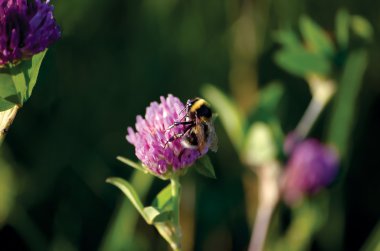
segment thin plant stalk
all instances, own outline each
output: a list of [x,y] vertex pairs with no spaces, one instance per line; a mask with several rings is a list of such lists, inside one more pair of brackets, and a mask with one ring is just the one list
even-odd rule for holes
[[262,166],[257,169],[258,183],[258,207],[256,215],[254,227],[252,233],[251,239],[248,251],[259,251],[263,250],[268,230],[271,220],[272,215],[275,208],[279,199],[279,189],[278,180],[280,172],[280,166],[278,162],[274,161]]
[[299,136],[302,136],[302,138],[306,137],[312,127],[323,109],[324,105],[316,99],[314,98],[313,97],[307,108],[303,116],[296,129],[296,133],[297,132]]
[[307,78],[312,94],[312,99],[307,108],[303,116],[297,126],[295,130],[300,137],[305,138],[308,134],[315,123],[319,116],[330,100],[334,94],[336,90],[336,86],[333,81],[329,79],[325,79],[319,76],[315,75],[311,75]]
[[174,213],[173,217],[174,231],[175,246],[171,245],[174,251],[179,251],[182,249],[181,244],[182,235],[181,231],[180,222],[180,194],[181,186],[179,181],[179,177],[175,174],[171,179],[171,188],[173,203],[173,213]]

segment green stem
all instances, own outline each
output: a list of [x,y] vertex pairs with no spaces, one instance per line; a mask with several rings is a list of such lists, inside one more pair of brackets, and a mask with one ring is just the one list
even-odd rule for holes
[[180,216],[180,192],[181,188],[178,176],[174,175],[171,179],[171,190],[173,202],[173,213],[174,213],[173,217],[174,231],[176,243],[175,247],[172,246],[173,250],[176,251],[180,251],[181,249],[181,242],[182,236],[179,218]]

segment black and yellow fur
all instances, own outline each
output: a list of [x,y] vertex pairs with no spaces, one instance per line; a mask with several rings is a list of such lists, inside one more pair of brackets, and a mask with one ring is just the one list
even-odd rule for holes
[[176,122],[168,128],[170,129],[180,125],[184,126],[184,132],[178,135],[175,135],[168,140],[168,142],[171,142],[178,138],[182,138],[182,143],[186,148],[197,149],[201,154],[206,147],[214,151],[218,150],[217,149],[217,139],[214,128],[213,124],[212,115],[212,111],[208,102],[201,98],[193,98],[195,99],[188,100],[184,109],[186,114],[181,120]]

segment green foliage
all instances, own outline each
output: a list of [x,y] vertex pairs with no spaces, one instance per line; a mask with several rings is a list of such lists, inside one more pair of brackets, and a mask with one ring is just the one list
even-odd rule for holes
[[[118,156],[117,159],[127,165],[135,168],[136,172],[140,172],[145,175],[150,174],[162,179],[166,179],[170,177],[171,183],[159,192],[154,199],[151,205],[144,207],[139,196],[134,187],[139,184],[133,185],[121,178],[107,178],[107,182],[116,186],[123,192],[146,222],[147,224],[155,226],[158,231],[165,240],[169,243],[173,250],[177,250],[177,247],[180,246],[181,241],[181,237],[179,221],[179,207],[180,191],[179,176],[186,172],[169,174],[166,176],[161,176],[153,173],[147,168],[124,157]],[[208,177],[215,178],[215,172],[210,160],[206,155],[197,161],[195,168],[198,172]],[[110,236],[103,246],[103,248],[112,246],[111,238]]]
[[161,211],[169,210],[167,211],[169,211],[173,209],[171,193],[171,185],[169,185],[167,186],[159,192],[155,198],[152,203],[152,206],[159,209]]
[[132,185],[127,181],[121,178],[113,177],[112,178],[108,178],[106,181],[111,184],[115,185],[117,187],[126,195],[133,205],[148,224],[151,224],[151,217],[150,219],[144,210],[144,207],[137,193]]
[[278,158],[282,152],[282,146],[283,134],[277,114],[278,108],[279,105],[284,93],[284,87],[279,83],[271,83],[260,89],[259,102],[248,118],[250,125],[246,133],[244,149],[242,153],[244,157],[242,158],[250,165],[257,166]]
[[211,103],[212,107],[217,113],[220,118],[223,125],[226,131],[236,150],[239,151],[242,147],[244,136],[243,129],[245,122],[241,113],[238,109],[236,103],[235,105],[233,101],[217,88],[215,86],[208,84],[203,87],[201,91],[204,97]]
[[145,207],[144,209],[148,216],[151,220],[152,223],[155,223],[171,221],[173,216],[173,202],[172,195],[171,191],[172,187],[170,184],[167,186],[162,190],[157,195],[154,199],[151,206]]
[[343,9],[340,9],[337,14],[336,16],[335,23],[335,30],[337,41],[338,44],[340,48],[346,49],[348,47],[349,39],[349,38],[350,16],[347,10]]
[[302,47],[302,44],[298,37],[296,33],[291,30],[280,30],[276,32],[274,32],[274,38],[277,42],[281,43],[284,48],[291,49],[298,49]]
[[[237,105],[214,86],[208,85],[203,88],[204,95],[211,103],[221,117],[221,121],[230,138],[231,142],[235,142],[235,146],[242,144],[242,146],[237,149],[243,160],[251,166],[257,166],[275,159],[278,157],[282,147],[282,131],[276,116],[276,112],[284,91],[283,86],[278,83],[271,83],[261,90],[258,103],[249,117],[245,118],[239,113]],[[247,125],[241,121],[249,121],[248,130],[243,130],[243,126]],[[211,177],[215,175],[212,167]],[[241,138],[239,141],[235,137]],[[195,169],[199,172],[199,167]]]
[[351,25],[353,30],[357,35],[361,37],[365,40],[367,41],[371,41],[373,40],[374,32],[372,27],[368,20],[360,16],[353,15],[352,18]]
[[148,174],[148,173],[157,177],[163,180],[167,180],[168,179],[170,175],[169,173],[166,175],[160,175],[154,172],[150,171],[150,169],[146,167],[141,163],[137,163],[125,157],[121,156],[117,156],[117,159],[123,163],[129,166],[134,168],[139,171],[144,172],[142,173]]
[[[340,80],[336,99],[334,103],[334,106],[327,138],[328,142],[334,144],[337,148],[343,158],[347,154],[348,144],[349,144],[357,106],[357,100],[362,82],[363,75],[367,65],[367,54],[366,50],[362,49],[353,52],[349,55]],[[343,122],[345,126],[341,126]]]
[[[113,218],[107,229],[102,242],[100,246],[99,250],[104,251],[134,250],[139,248],[139,243],[137,243],[138,233],[136,230],[137,223],[139,218],[139,214],[138,212],[131,203],[128,198],[123,198],[119,206],[116,210]],[[131,185],[135,190],[143,202],[146,196],[152,185],[154,176],[150,175],[147,175],[142,172],[135,170],[132,175],[130,182]]]
[[278,106],[284,93],[284,88],[282,84],[278,83],[270,83],[260,90],[259,103],[257,110],[262,110],[272,115],[273,115],[277,112]]
[[303,15],[300,19],[300,29],[306,45],[307,49],[319,55],[324,55],[327,57],[332,57],[334,53],[334,48],[332,42],[323,29],[308,17]]
[[216,179],[215,171],[210,159],[207,155],[206,155],[199,159],[198,159],[194,166],[196,171],[202,175],[210,178]]
[[0,90],[0,111],[4,111],[9,109],[14,106],[14,105],[19,103],[19,99],[17,93],[17,91],[13,82],[11,75],[8,73],[1,72],[0,75],[0,83],[1,81]]
[[274,82],[268,84],[260,90],[259,95],[259,99],[258,103],[252,110],[247,119],[249,125],[251,125],[253,122],[260,121],[267,123],[277,122],[277,113],[279,104],[284,93],[284,86],[279,83]]
[[[157,207],[153,206],[144,207],[137,193],[132,185],[127,181],[121,178],[112,177],[105,180],[109,183],[114,185],[120,189],[127,197],[131,202],[136,209],[148,224],[151,225],[156,223],[170,221],[172,217],[172,213],[171,206],[166,205],[171,201],[171,197],[167,197],[166,187],[162,193],[159,193],[155,200],[157,206],[157,203],[161,203]],[[159,207],[163,205],[165,207]],[[167,200],[166,202],[162,200]]]
[[179,214],[178,209],[180,208],[176,208],[176,203],[179,199],[177,193],[180,191],[176,191],[176,194],[173,193],[173,182],[166,187],[159,193],[158,193],[151,206],[144,207],[137,193],[132,185],[127,181],[121,178],[108,178],[107,182],[112,184],[119,188],[127,197],[140,214],[143,217],[147,224],[155,226],[162,236],[172,247],[176,247],[180,241],[177,235],[177,227],[174,215]]
[[303,40],[302,43],[297,37],[293,31],[279,31],[275,37],[279,43],[283,44],[283,49],[276,53],[274,58],[277,64],[291,73],[301,77],[305,77],[311,74],[318,74],[324,76],[328,76],[332,70],[332,63],[331,61],[334,55],[335,50],[331,40],[327,35],[322,28],[321,28],[307,16],[300,17],[299,25]]
[[327,75],[331,72],[331,66],[329,62],[323,55],[314,53],[315,52],[310,52],[302,48],[296,49],[285,49],[275,54],[275,59],[276,63],[280,65],[283,68],[291,73],[301,77],[304,77],[310,74],[314,74]]
[[129,166],[134,168],[139,171],[144,173],[148,173],[147,169],[145,169],[142,165],[131,160],[122,156],[117,156],[117,159],[123,163]]
[[43,59],[46,53],[46,49],[45,51],[33,56],[30,60],[25,60],[16,65],[12,65],[8,67],[4,68],[0,70],[0,80],[2,84],[0,86],[0,111],[6,110],[16,105],[22,106],[24,102],[26,102],[31,95],[34,87],[36,83],[40,67]]
[[147,224],[152,224],[166,222],[170,222],[172,218],[172,211],[160,211],[159,209],[152,206],[149,206],[144,208],[144,212],[147,216],[148,220]]

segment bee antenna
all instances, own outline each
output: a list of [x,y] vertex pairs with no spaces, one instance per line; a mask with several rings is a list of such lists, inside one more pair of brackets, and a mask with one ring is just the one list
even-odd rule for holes
[[179,115],[184,112],[187,108],[187,104],[179,113]]
[[191,101],[192,100],[188,99],[185,106],[184,107],[180,112],[179,114],[180,114],[186,110],[191,106]]

